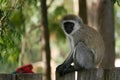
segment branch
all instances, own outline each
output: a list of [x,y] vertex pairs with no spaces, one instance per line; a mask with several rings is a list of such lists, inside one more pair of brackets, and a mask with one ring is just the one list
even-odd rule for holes
[[55,0],[51,0],[51,1],[47,7],[48,10],[50,7],[54,1]]
[[38,28],[40,28],[40,26],[43,26],[41,24],[37,26],[33,25],[27,33],[31,33],[33,31]]

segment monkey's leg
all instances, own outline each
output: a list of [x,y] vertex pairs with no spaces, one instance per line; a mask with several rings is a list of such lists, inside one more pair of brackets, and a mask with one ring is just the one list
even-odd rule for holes
[[73,52],[71,51],[69,55],[66,60],[65,60],[63,64],[59,65],[56,69],[56,73],[57,71],[61,76],[64,75],[65,70],[69,68],[70,67],[72,62],[73,62]]
[[73,62],[75,63],[75,67],[82,67],[86,69],[95,68],[94,58],[94,54],[93,54],[92,50],[89,49],[83,42],[79,42],[76,47],[74,56],[73,60],[74,58]]

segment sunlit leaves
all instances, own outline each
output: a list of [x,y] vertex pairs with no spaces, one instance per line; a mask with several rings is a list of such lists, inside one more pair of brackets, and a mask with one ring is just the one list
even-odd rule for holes
[[[0,62],[3,63],[15,63],[15,65],[18,61],[18,59],[17,59],[19,55],[20,51],[20,46],[19,46],[21,39],[21,34],[23,30],[22,28],[22,30],[20,29],[23,24],[19,21],[25,21],[21,19],[23,18],[21,17],[24,17],[19,15],[23,13],[19,13],[21,12],[21,8],[18,8],[15,3],[13,6],[13,2],[10,0],[3,0],[1,1],[0,2]],[[15,16],[16,18],[15,20],[18,22],[14,22],[14,20]],[[18,19],[16,16],[16,15],[20,17]],[[17,23],[18,25],[15,24]],[[18,14],[17,12],[18,10]],[[14,56],[15,55],[17,56]]]
[[120,7],[120,0],[112,0],[113,3],[117,3]]
[[60,15],[58,16],[63,15],[64,15],[68,12],[67,11],[64,7],[65,6],[58,6],[55,10],[54,12],[56,16]]
[[[42,29],[40,29],[41,23],[41,19],[40,4],[40,0],[0,0],[0,65],[1,63],[4,67],[4,68],[0,66],[0,70],[8,71],[8,67],[9,65],[10,69],[15,69],[18,63],[18,60],[20,52],[22,45],[22,41],[23,43],[25,39],[25,43],[24,56],[23,60],[28,62],[40,60],[41,53],[39,57],[38,54],[42,52],[42,46],[44,46],[40,44],[42,44],[41,38],[42,40]],[[57,42],[59,42],[55,44],[62,44],[63,41],[65,44],[65,36],[61,28],[60,23],[61,18],[66,14],[67,14],[67,11],[62,4],[58,5],[54,2],[55,1],[58,3],[61,3],[56,0],[55,0],[53,2],[53,4],[49,6],[48,12],[50,35],[52,36],[54,33]],[[63,46],[59,45],[59,47],[63,48]],[[50,9],[52,7],[51,11],[50,13]],[[28,59],[28,55],[29,57],[31,59]],[[32,57],[35,56],[36,58]],[[22,35],[22,40],[21,38]]]
[[61,23],[60,23],[62,18],[66,13],[67,15],[67,10],[63,7],[65,6],[60,6],[56,7],[56,9],[52,12],[54,13],[49,14],[49,27],[51,34],[54,33],[52,34],[56,34],[56,38],[59,43],[59,40],[65,40],[65,36],[61,28]]

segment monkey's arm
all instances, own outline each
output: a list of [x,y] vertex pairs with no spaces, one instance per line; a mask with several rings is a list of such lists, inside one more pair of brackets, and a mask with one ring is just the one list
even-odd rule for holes
[[67,68],[67,65],[71,65],[71,64],[73,61],[73,51],[71,51],[69,55],[66,59],[62,65],[66,66]]
[[64,72],[70,67],[72,62],[73,62],[73,51],[71,51],[69,55],[65,61],[60,65],[56,68],[56,72],[58,72],[61,76],[65,74]]

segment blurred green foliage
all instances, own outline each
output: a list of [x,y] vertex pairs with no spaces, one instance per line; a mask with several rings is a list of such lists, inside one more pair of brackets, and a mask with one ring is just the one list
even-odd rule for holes
[[52,33],[58,35],[56,37],[58,42],[62,41],[60,40],[65,40],[65,36],[61,28],[61,23],[60,25],[61,19],[66,13],[67,15],[67,11],[64,7],[64,6],[61,5],[61,6],[56,7],[55,9],[51,14],[50,12],[48,19],[49,17],[49,29],[51,33],[52,35]]
[[[17,4],[18,3],[12,4],[12,1],[10,0],[1,0],[0,3],[0,64],[4,64],[3,65],[3,66],[1,66],[0,65],[0,70],[3,70],[3,67],[4,65],[4,70],[5,68],[6,70],[8,66],[9,67],[14,68],[17,66],[18,58],[20,51],[20,46],[19,46],[21,39],[21,34],[24,30],[23,25],[23,17],[21,11],[22,7],[20,5],[16,6]],[[5,67],[6,65],[7,67]]]
[[[19,56],[21,52],[23,45],[24,41],[25,43],[24,55],[22,58],[23,62],[24,60],[24,64],[27,63],[31,63],[39,61],[43,58],[41,56],[42,50],[42,41],[41,41],[43,33],[41,29],[41,19],[40,0],[1,0],[0,3],[0,64],[3,66],[0,66],[0,72],[12,72],[17,66],[18,68],[19,60]],[[67,10],[65,8],[62,3],[63,1],[64,0],[60,0],[59,4],[57,0],[53,0],[52,4],[50,4],[51,0],[48,0],[48,16],[49,28],[51,36],[53,34],[57,35],[55,37],[56,40],[54,42],[52,39],[51,43],[52,43],[59,46],[64,43],[66,43],[65,37],[63,31],[61,30],[60,23],[61,18],[66,14],[67,14]],[[64,49],[65,50],[62,45],[61,50],[61,52],[64,53]],[[51,45],[52,47],[52,44]]]
[[114,2],[112,3],[118,3],[116,4],[120,6],[120,0],[111,0]]

